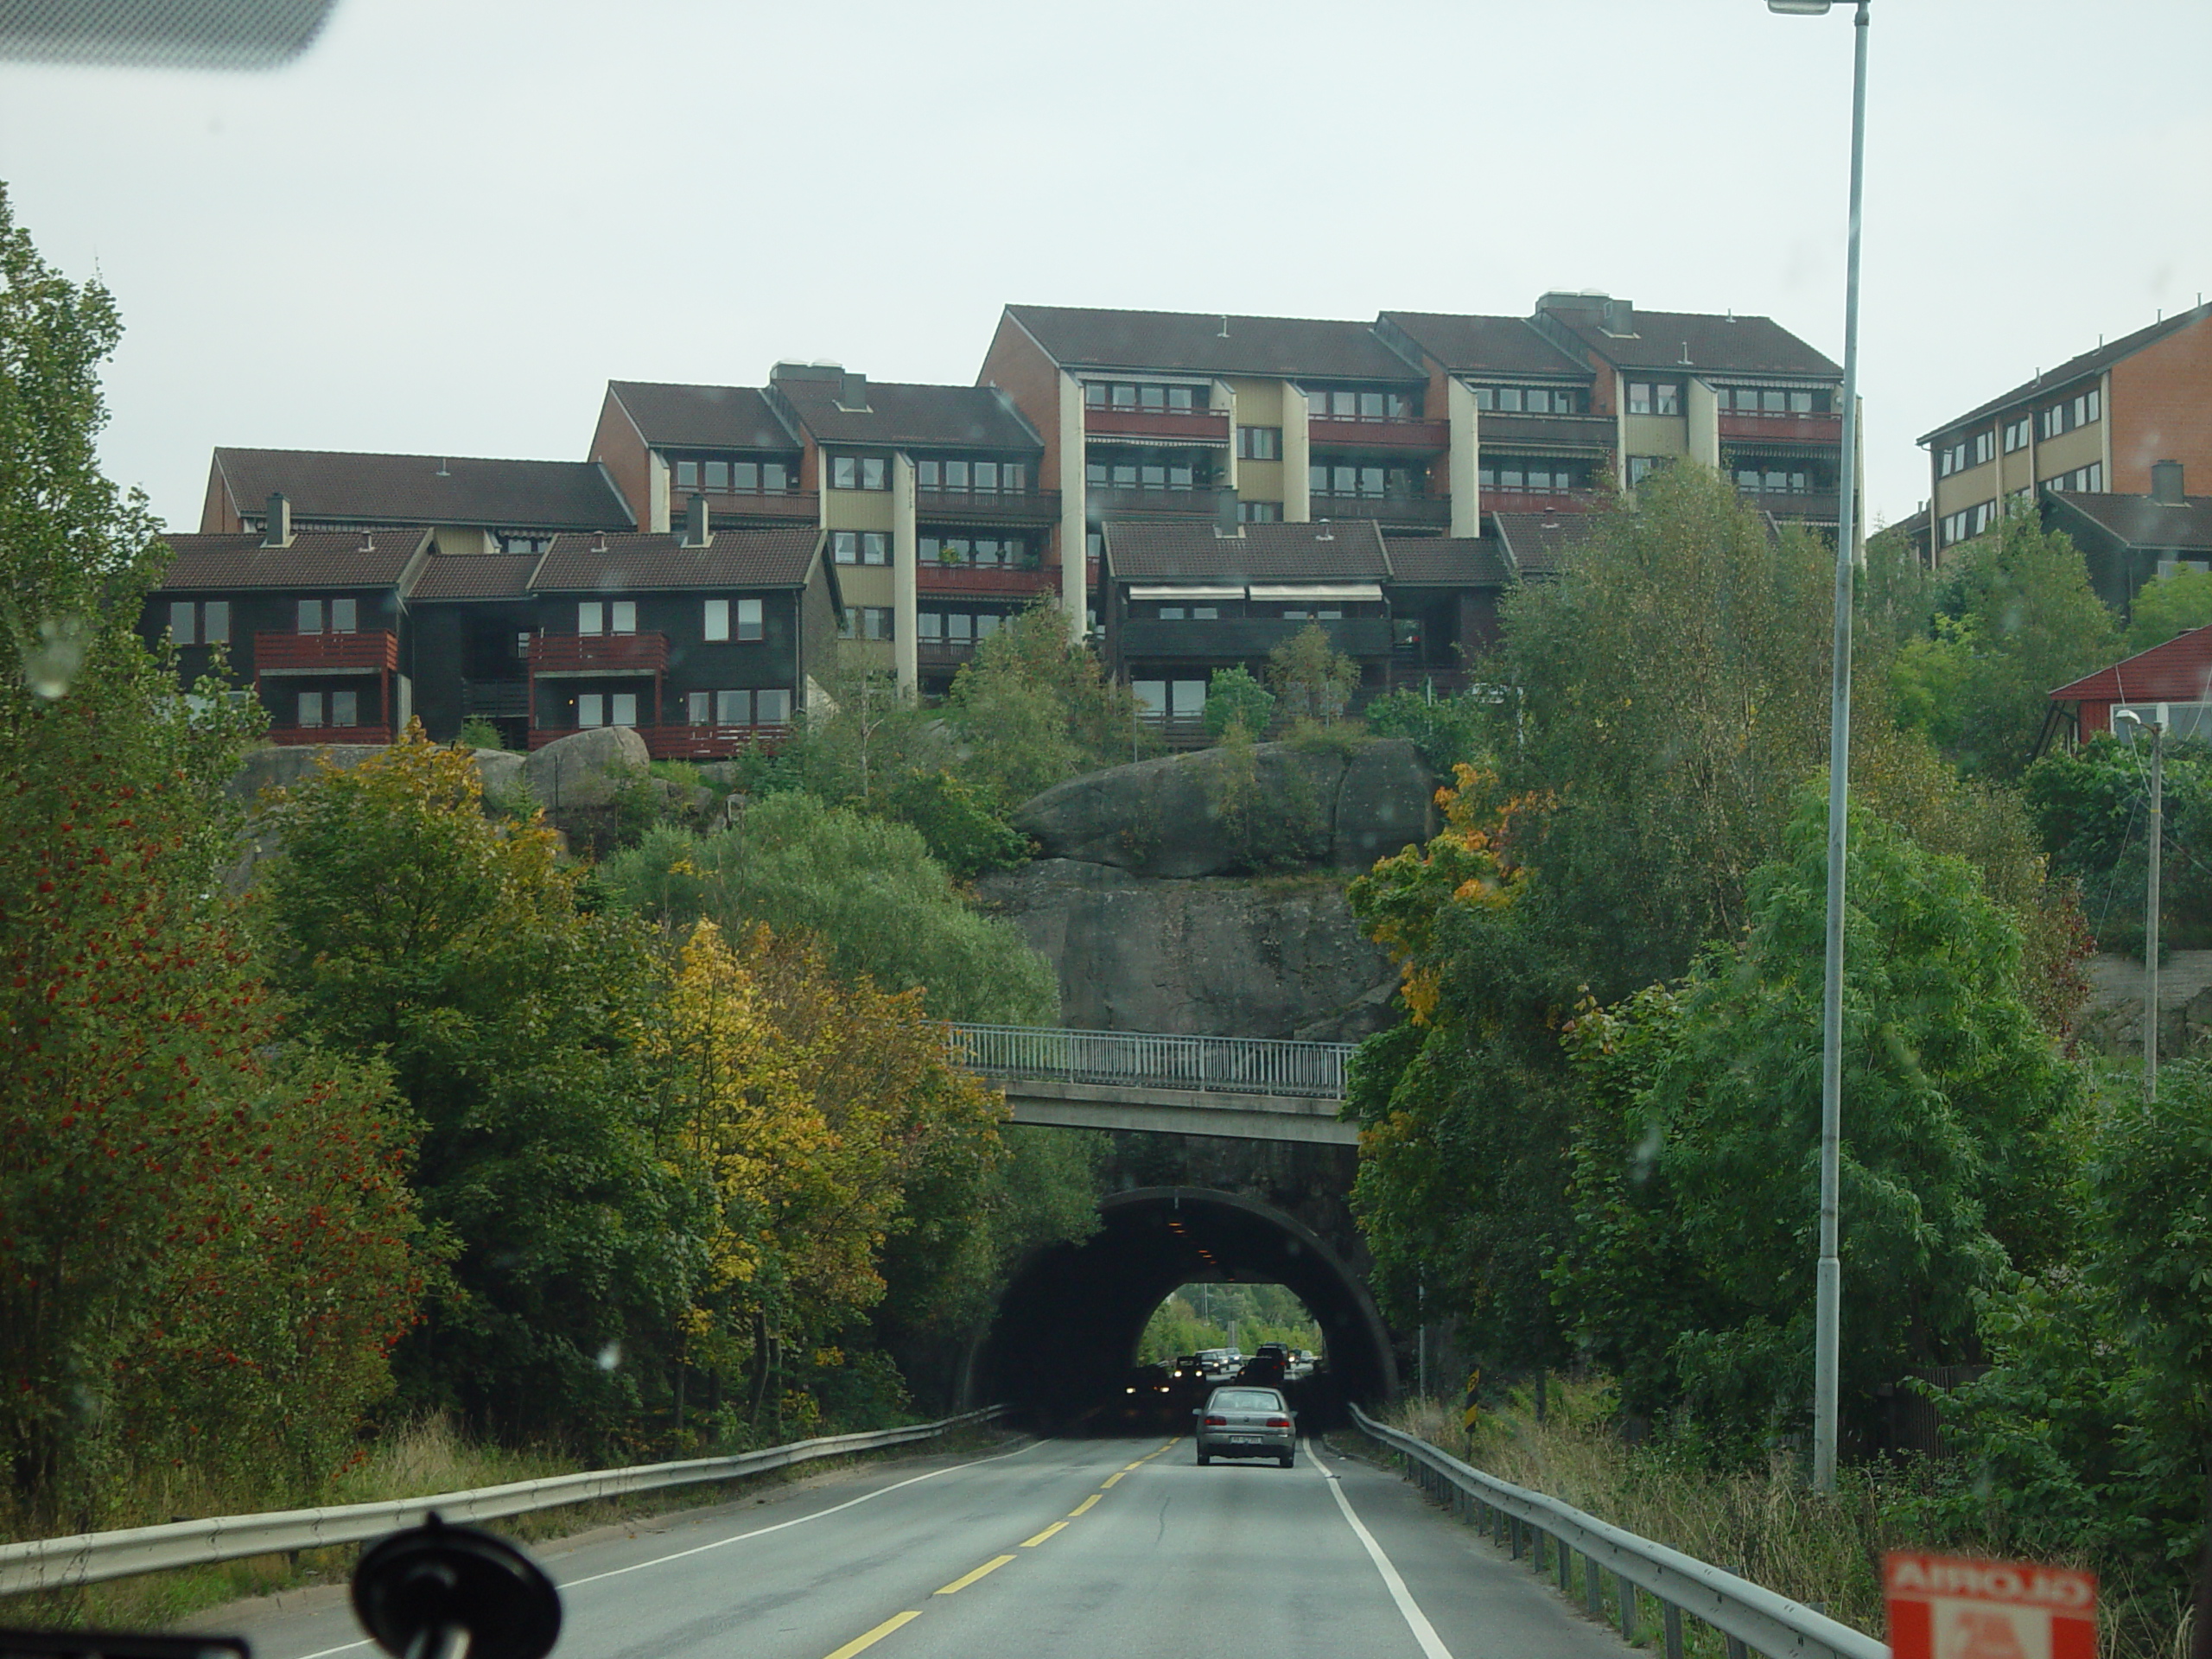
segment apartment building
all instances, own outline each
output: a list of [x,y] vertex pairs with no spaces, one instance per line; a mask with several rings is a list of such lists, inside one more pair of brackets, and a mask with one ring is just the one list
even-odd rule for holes
[[941,693],[963,661],[1016,609],[1058,587],[1052,536],[1059,504],[1039,483],[1044,443],[1006,397],[988,387],[882,383],[836,365],[780,363],[762,389],[610,382],[591,449],[628,502],[637,529],[665,531],[690,499],[702,499],[718,522],[810,521],[826,533],[830,558],[840,572],[850,663],[893,672],[902,689]]
[[841,597],[823,532],[811,524],[715,527],[704,500],[695,501],[680,531],[561,532],[536,552],[442,554],[429,529],[298,532],[282,495],[266,504],[263,531],[170,537],[173,561],[141,614],[143,636],[175,643],[187,683],[199,681],[222,655],[232,683],[251,689],[269,711],[272,741],[389,743],[413,715],[435,740],[451,741],[469,717],[492,721],[510,747],[531,749],[573,731],[608,724],[634,727],[656,758],[713,758],[779,736],[834,676]]
[[2212,306],[2200,305],[2065,361],[1923,434],[1917,442],[1929,452],[1932,537],[1936,558],[1997,524],[2012,502],[2032,502],[2042,491],[2137,496],[2150,493],[2153,465],[2170,459],[2212,476]]
[[[1582,512],[1680,455],[1726,471],[1758,506],[1779,518],[1834,524],[1840,468],[1840,368],[1767,318],[1645,311],[1605,295],[1550,293],[1526,318],[1384,312],[1372,322],[1026,306],[1006,307],[979,378],[1005,391],[1044,437],[1043,480],[1059,493],[1061,544],[1080,536],[1096,557],[1109,523],[1201,522],[1219,525],[1365,518],[1396,536],[1481,537],[1484,513]],[[1064,603],[1077,614],[1076,566],[1063,562]]]
[[2120,615],[2132,617],[2135,598],[2150,581],[2184,570],[2212,571],[2212,496],[2186,494],[2184,464],[2167,459],[2152,464],[2150,491],[2144,494],[2044,490],[2038,499],[2044,528],[2066,533],[2082,554],[2094,592]]
[[282,495],[291,514],[287,533],[426,528],[436,551],[448,555],[542,552],[553,537],[565,531],[600,531],[632,528],[631,513],[609,474],[595,462],[499,459],[218,447],[213,453],[200,527],[201,534],[236,535],[264,531],[269,500]]

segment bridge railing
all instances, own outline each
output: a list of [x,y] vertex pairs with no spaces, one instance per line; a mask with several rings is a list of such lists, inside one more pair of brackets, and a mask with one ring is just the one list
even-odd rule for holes
[[1186,1090],[1342,1099],[1346,1064],[1356,1046],[1338,1043],[1026,1027],[975,1024],[949,1025],[948,1041],[957,1059],[986,1077]]

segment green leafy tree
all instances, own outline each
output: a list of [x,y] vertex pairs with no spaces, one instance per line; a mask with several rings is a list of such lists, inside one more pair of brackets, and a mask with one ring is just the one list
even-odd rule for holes
[[1129,760],[1143,743],[1130,690],[1105,673],[1093,653],[1069,638],[1064,616],[1056,605],[1045,601],[1014,616],[978,647],[957,676],[944,704],[944,718],[969,751],[958,769],[1002,814],[1067,777]]
[[1476,696],[1432,697],[1413,690],[1398,690],[1370,699],[1364,711],[1369,728],[1378,736],[1413,741],[1431,772],[1440,779],[1449,779],[1459,764],[1478,764],[1486,753],[1492,721],[1491,706]]
[[2027,767],[2050,711],[2048,691],[2113,660],[2121,650],[2115,619],[2091,589],[2082,556],[2064,534],[2045,531],[2032,511],[2009,514],[1998,532],[1971,543],[1938,587],[1929,633],[1901,646],[1889,665],[1888,683],[1899,723],[1923,732],[1965,772],[2016,780]]
[[2124,647],[2132,655],[2165,643],[2182,632],[2212,624],[2212,572],[2189,568],[2152,580],[2134,597]]
[[1270,650],[1266,674],[1267,686],[1293,719],[1326,723],[1340,719],[1359,685],[1360,671],[1356,660],[1336,651],[1326,631],[1317,622],[1312,622]]
[[933,1016],[949,1020],[1048,1025],[1057,1017],[1058,989],[1050,968],[1009,925],[976,912],[915,830],[793,791],[752,804],[727,830],[706,836],[665,826],[600,868],[600,880],[621,905],[654,921],[682,929],[700,919],[714,919],[730,937],[741,937],[754,925],[819,939],[837,974],[849,979],[864,976],[887,990],[923,989]]
[[1232,725],[1240,726],[1247,734],[1254,738],[1264,736],[1276,704],[1276,697],[1241,664],[1212,671],[1202,717],[1208,733],[1218,741]]
[[696,1191],[674,1155],[677,1126],[665,1116],[638,1043],[658,980],[650,933],[625,915],[583,909],[580,874],[563,867],[543,824],[493,822],[483,813],[477,772],[466,752],[432,747],[414,727],[398,745],[348,771],[329,769],[276,800],[265,820],[278,848],[264,886],[281,982],[295,1000],[300,1032],[340,1052],[382,1056],[423,1130],[415,1181],[424,1216],[453,1253],[449,1276],[398,1357],[404,1382],[417,1402],[457,1407],[474,1422],[505,1434],[558,1434],[599,1446],[653,1405],[669,1344],[703,1264]]
[[[2022,784],[2029,810],[2056,873],[2080,884],[2082,911],[2102,948],[2140,956],[2144,945],[2148,857],[2148,762],[2143,753],[2107,737],[2099,737],[2073,752],[2052,751],[2031,766]],[[2162,810],[2166,839],[2161,884],[2161,940],[2167,948],[2201,948],[2212,943],[2212,869],[2201,849],[2212,846],[2212,753],[2202,742],[2184,741],[2167,747],[2164,766]]]
[[[1552,1276],[1585,1351],[1622,1377],[1625,1402],[1639,1412],[1679,1411],[1739,1444],[1797,1421],[1809,1400],[1825,892],[1825,801],[1808,789],[1790,829],[1787,856],[1761,869],[1752,887],[1751,931],[1737,949],[1711,952],[1677,990],[1656,991],[1577,1020],[1572,1040],[1593,1099],[1575,1146],[1575,1230]],[[1966,1363],[1980,1357],[1973,1297],[2012,1268],[2037,1268],[2063,1257],[2072,1227],[2063,1191],[2071,1174],[2084,1086],[2028,1006],[2019,933],[1964,860],[1926,854],[1885,824],[1854,815],[1845,1014],[1843,1179],[1846,1394],[1853,1414],[1869,1421],[1876,1391],[1919,1365]]]

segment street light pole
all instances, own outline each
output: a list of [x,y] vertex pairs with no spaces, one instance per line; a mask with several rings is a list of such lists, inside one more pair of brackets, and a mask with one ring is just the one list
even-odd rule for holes
[[2144,1012],[2144,1085],[2146,1102],[2155,1099],[2158,1071],[2158,974],[2162,863],[2163,723],[2144,721],[2131,709],[2121,709],[2114,717],[2135,727],[2139,736],[2147,733],[2151,741],[2148,823],[2148,863],[2145,918]]
[[[1841,1103],[1842,990],[1850,731],[1852,611],[1856,537],[1858,423],[1857,358],[1868,0],[1858,0],[1855,16],[1839,530],[1835,562],[1823,1008],[1818,1261],[1816,1265],[1813,1485],[1816,1492],[1834,1491],[1837,1450],[1840,1352],[1840,1151]],[[1826,15],[1831,0],[1767,0],[1771,11],[1793,15]]]

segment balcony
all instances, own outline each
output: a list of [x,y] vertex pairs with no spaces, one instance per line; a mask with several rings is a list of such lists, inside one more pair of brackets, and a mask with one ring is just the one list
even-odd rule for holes
[[1778,414],[1728,411],[1718,415],[1719,436],[1725,441],[1757,445],[1839,446],[1842,438],[1840,415]]
[[916,516],[920,522],[967,524],[1050,525],[1058,522],[1062,500],[1058,491],[1007,492],[918,489],[915,497]]
[[1546,452],[1583,454],[1611,451],[1618,442],[1616,423],[1609,416],[1529,415],[1484,412],[1478,416],[1478,435],[1486,452],[1492,444],[1541,449]]
[[[714,522],[798,522],[810,524],[819,523],[819,493],[810,490],[778,493],[702,493]],[[693,491],[671,492],[675,501],[688,500]],[[683,514],[679,505],[672,515],[680,519]]]
[[920,594],[944,596],[957,595],[1026,601],[1041,594],[1058,592],[1060,575],[1058,567],[1028,569],[987,566],[922,563],[917,565],[917,588]]
[[254,663],[257,677],[298,677],[396,671],[397,666],[397,636],[390,631],[375,630],[346,633],[296,633],[257,632],[254,636]]
[[274,745],[293,747],[323,745],[363,745],[388,747],[395,741],[392,728],[388,726],[307,727],[270,728],[264,734],[266,741]]
[[956,669],[973,659],[977,642],[971,640],[954,641],[922,639],[917,642],[918,665],[924,669]]
[[1769,513],[1777,519],[1803,521],[1817,524],[1836,524],[1839,518],[1840,498],[1836,492],[1785,492],[1742,491],[1742,499],[1756,511]]
[[530,659],[532,677],[610,677],[660,673],[666,669],[668,654],[666,637],[658,633],[586,635],[539,634],[531,639]]
[[1343,448],[1433,453],[1447,449],[1450,441],[1449,423],[1440,420],[1389,419],[1369,421],[1313,418],[1308,423],[1309,444],[1313,449]]
[[[728,758],[756,747],[773,750],[790,735],[789,724],[753,725],[643,725],[632,728],[645,743],[652,760],[714,760]],[[529,747],[533,752],[562,739],[576,734],[576,728],[533,728],[528,734]]]
[[[1115,643],[1121,662],[1186,660],[1226,663],[1259,659],[1310,625],[1304,620],[1249,617],[1201,620],[1167,620],[1148,618],[1132,618],[1120,622]],[[1392,622],[1382,616],[1319,621],[1336,651],[1355,658],[1388,657],[1392,650]]]
[[1314,495],[1309,498],[1309,518],[1314,520],[1342,520],[1376,519],[1386,524],[1423,527],[1448,526],[1451,519],[1450,497],[1420,497],[1405,495],[1363,496]]
[[524,718],[529,714],[529,697],[527,683],[521,680],[461,680],[461,706],[464,717],[480,717],[486,719]]
[[1596,493],[1587,490],[1548,491],[1483,489],[1480,493],[1481,510],[1487,512],[1529,513],[1587,513],[1597,509]]
[[1090,520],[1173,518],[1198,518],[1225,524],[1234,523],[1236,495],[1230,490],[1216,487],[1185,490],[1147,489],[1129,486],[1091,486],[1086,493],[1087,513]]
[[1228,411],[1151,410],[1089,407],[1085,411],[1085,433],[1090,436],[1225,445],[1230,442],[1230,426]]

